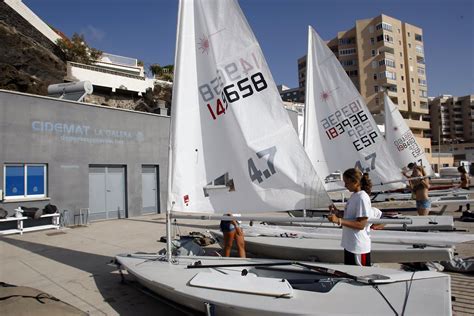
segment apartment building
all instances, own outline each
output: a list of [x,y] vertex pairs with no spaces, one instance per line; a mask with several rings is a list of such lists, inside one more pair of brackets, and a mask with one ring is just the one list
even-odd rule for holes
[[433,144],[433,151],[437,156],[437,152],[442,153],[452,154],[454,165],[458,165],[464,161],[474,162],[474,95],[468,95],[459,97],[448,95],[442,95],[435,98],[429,98],[429,114],[424,118],[431,122],[431,129],[427,136],[431,137]]
[[283,101],[304,103],[304,95],[301,94],[301,89],[300,91],[299,87],[293,88],[288,88],[287,86],[283,85],[278,85],[277,87],[280,95]]
[[[429,122],[423,120],[423,115],[429,114],[426,72],[423,42],[423,32],[421,28],[382,14],[382,15],[369,19],[357,20],[354,27],[348,30],[339,32],[336,37],[327,42],[328,47],[332,50],[351,79],[367,103],[369,110],[373,113],[380,113],[383,109],[383,93],[386,92],[399,109],[406,122],[425,151],[429,160],[431,159],[431,149],[430,139],[426,139],[426,134],[430,128]],[[306,56],[298,58],[299,87],[305,96],[306,62]]]
[[431,131],[426,135],[431,137],[433,143],[449,144],[454,143],[470,143],[474,142],[474,95],[468,95],[459,97],[448,95],[442,95],[435,98],[429,98],[429,118],[431,122]]

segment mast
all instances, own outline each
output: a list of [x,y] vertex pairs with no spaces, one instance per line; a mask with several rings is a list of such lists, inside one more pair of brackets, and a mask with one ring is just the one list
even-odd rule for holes
[[[166,253],[167,261],[171,262],[172,257],[171,230],[171,212],[174,205],[176,201],[171,201],[171,195],[170,195],[172,183],[173,169],[173,140],[175,135],[174,130],[175,127],[173,123],[175,117],[176,107],[176,102],[172,102],[172,106],[170,116],[168,156],[168,194],[166,212]],[[184,0],[180,0],[179,4],[177,22],[176,45],[175,49],[174,70],[173,78],[176,78],[179,71],[179,67],[178,58],[181,49],[180,40],[182,29],[181,25],[183,20],[184,10],[183,8],[184,4]],[[173,95],[177,95],[177,85],[173,84]]]

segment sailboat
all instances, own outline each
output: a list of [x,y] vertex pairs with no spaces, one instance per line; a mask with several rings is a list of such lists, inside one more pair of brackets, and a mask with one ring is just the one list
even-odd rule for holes
[[[179,7],[170,145],[170,160],[167,222],[168,226],[173,213],[225,213],[235,211],[244,213],[320,206],[329,202],[323,184],[298,140],[285,111],[259,45],[236,0],[181,0]],[[158,294],[177,303],[210,315],[285,315],[370,314],[377,315],[397,312],[410,314],[427,313],[451,314],[450,279],[448,275],[431,272],[410,273],[381,268],[348,266],[262,259],[242,259],[207,257],[172,257],[169,251],[166,256],[138,254],[116,255],[117,262],[141,283]]]
[[392,157],[396,162],[397,166],[401,168],[406,166],[410,163],[416,162],[418,166],[423,166],[426,175],[432,176],[434,173],[429,162],[426,157],[423,147],[420,146],[417,141],[411,130],[406,123],[398,109],[386,93],[384,93],[384,108],[385,130],[385,138]]
[[[433,177],[434,173],[426,156],[423,147],[419,145],[410,129],[403,118],[397,107],[385,92],[384,97],[385,140],[392,156],[396,163],[401,168],[415,162],[419,165],[423,167],[427,176]],[[430,188],[429,195],[433,202],[438,196],[463,196],[472,194],[472,192],[455,188],[451,185],[447,186],[437,186]],[[411,194],[395,193],[382,193],[374,199],[377,201],[381,201],[389,199],[411,199]],[[430,178],[432,184],[438,182],[438,178]]]
[[379,185],[378,190],[398,189],[406,186],[401,182],[392,182],[401,179],[400,170],[393,160],[386,146],[385,141],[363,99],[335,56],[322,39],[311,29],[309,33],[308,46],[306,82],[306,102],[304,116],[304,146],[318,173],[323,179],[338,169],[343,171],[349,168],[357,167],[363,172],[369,172],[373,183]]

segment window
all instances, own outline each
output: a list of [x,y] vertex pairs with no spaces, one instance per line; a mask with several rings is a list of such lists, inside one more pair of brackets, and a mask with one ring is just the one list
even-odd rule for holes
[[339,39],[339,45],[344,45],[355,44],[355,37],[350,37],[352,38],[343,38]]
[[400,68],[403,69],[403,64],[400,64]]
[[372,49],[371,52],[371,56],[375,56],[376,54],[376,50]]
[[372,63],[372,68],[377,68],[378,64],[378,62],[376,61],[372,61],[371,65]]
[[416,45],[416,52],[420,54],[424,54],[424,51],[423,46],[419,45]]
[[415,40],[422,42],[422,35],[416,34],[415,35]]
[[375,104],[378,105],[379,103],[379,98],[375,98]]
[[347,75],[351,77],[356,76],[358,76],[358,70],[349,70],[351,71],[346,71]]
[[405,88],[402,88],[402,92],[405,93]]
[[400,57],[403,57],[402,52],[400,52]]
[[377,24],[376,26],[376,30],[384,29],[385,30],[392,32],[392,25],[384,22]]
[[408,37],[410,37],[410,32],[407,33]]
[[423,90],[419,90],[419,94],[422,98],[423,97],[427,98],[428,97],[427,92],[428,91]]
[[401,80],[403,81],[404,80],[404,76],[401,76]]
[[384,37],[384,41],[389,43],[393,43],[393,37],[387,34],[385,34]]
[[425,74],[425,69],[421,67],[417,67],[417,70],[418,74],[424,76]]
[[418,79],[418,84],[421,86],[426,86],[427,85],[427,81],[424,79]]
[[18,198],[41,197],[46,197],[47,172],[47,168],[45,164],[9,164],[4,166],[4,171],[5,179],[4,177],[5,198]]
[[378,86],[374,86],[374,90],[376,93],[379,92],[379,87]]
[[370,39],[372,46],[375,42],[375,40],[372,36]]
[[397,86],[395,86],[391,85],[393,86],[388,86],[387,89],[387,91],[397,92],[398,90],[397,91]]
[[341,65],[344,66],[353,66],[357,65],[357,64],[356,60],[344,60],[340,61]]
[[377,80],[377,75],[378,74],[374,73],[373,78],[375,80]]
[[388,71],[384,71],[386,72],[381,72],[380,75],[381,78],[385,78],[384,77],[388,79],[395,80],[396,80],[396,74],[394,72]]
[[411,48],[411,43],[408,43],[408,47]]
[[389,67],[395,68],[395,61],[390,59],[384,58],[386,59],[383,59],[378,62],[379,66],[387,65],[385,66]]
[[339,55],[343,56],[344,55],[351,55],[356,53],[356,49],[354,48],[351,48],[347,49],[343,49],[339,50]]

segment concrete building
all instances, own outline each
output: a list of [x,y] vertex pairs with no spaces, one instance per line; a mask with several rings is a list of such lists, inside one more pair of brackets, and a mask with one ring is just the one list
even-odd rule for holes
[[[426,115],[424,119],[431,122],[431,129],[426,135],[431,138],[433,145],[432,149],[434,153],[448,154],[453,157],[453,162],[448,166],[459,166],[463,161],[474,162],[474,95],[468,95],[459,97],[448,95],[442,95],[434,98],[429,98],[429,115]],[[437,156],[432,160],[437,161]]]
[[288,88],[287,86],[283,85],[278,85],[277,87],[281,97],[283,101],[291,102],[304,103],[305,98],[304,94],[301,94],[301,90],[299,87],[295,88]]
[[453,143],[455,142],[449,143],[447,143],[433,146],[433,152],[436,153],[440,152],[442,153],[449,154],[453,156],[453,163],[449,166],[458,166],[465,161],[474,163],[474,143],[470,142],[471,143]]
[[101,58],[97,63],[90,65],[67,61],[67,73],[64,81],[83,81],[87,80],[91,82],[94,87],[94,91],[108,92],[126,94],[135,94],[140,97],[149,87],[153,89],[155,80],[150,78],[145,78],[143,66],[138,65],[138,60],[133,58],[104,53]]
[[474,95],[470,95],[458,97],[449,95],[442,95],[435,98],[429,98],[429,119],[431,123],[431,130],[427,135],[431,137],[432,141],[437,144],[455,143],[474,142]]
[[0,90],[0,192],[0,205],[12,215],[14,209],[20,206],[43,208],[48,202],[55,205],[61,210],[69,210],[69,220],[73,221],[81,208],[89,208],[89,220],[111,219],[135,216],[146,213],[158,213],[165,209],[167,193],[168,149],[170,117],[69,101],[8,91]]
[[[372,113],[380,113],[383,109],[383,92],[386,91],[391,99],[398,107],[407,124],[411,129],[420,145],[424,147],[429,160],[431,160],[431,150],[430,139],[425,137],[430,128],[429,122],[423,121],[423,115],[428,114],[428,107],[426,69],[424,60],[423,35],[422,29],[383,14],[369,19],[357,20],[355,26],[349,30],[338,32],[336,37],[327,42],[328,47],[332,50],[366,102],[369,109]],[[306,55],[298,59],[299,87],[302,95],[305,95],[306,65]]]

